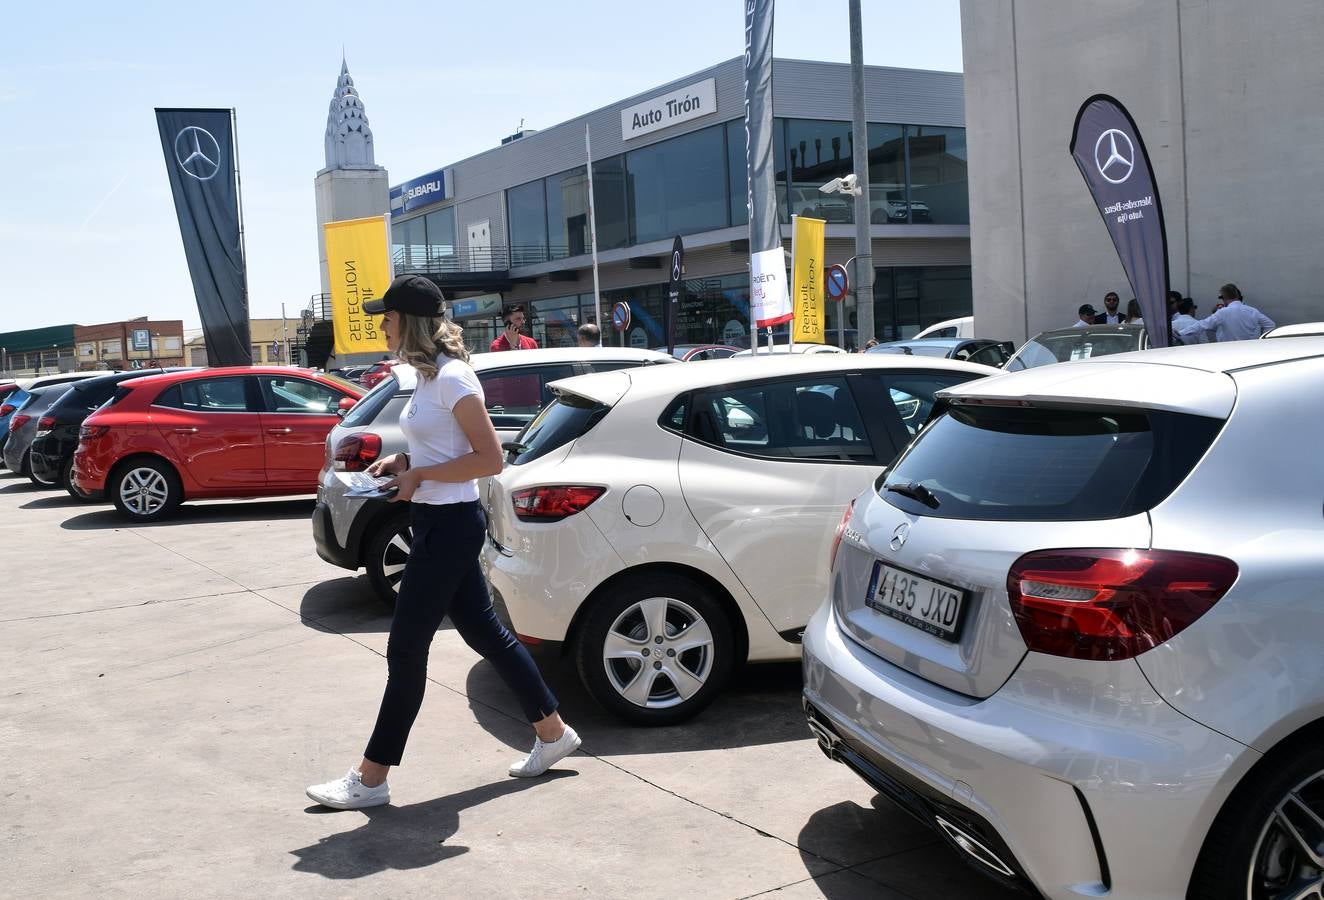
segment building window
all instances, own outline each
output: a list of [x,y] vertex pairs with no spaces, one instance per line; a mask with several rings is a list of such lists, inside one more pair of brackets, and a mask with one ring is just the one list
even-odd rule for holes
[[546,199],[549,255],[552,260],[590,253],[590,241],[588,215],[589,200],[587,168],[580,166],[546,179]]
[[627,154],[630,216],[633,231],[632,243],[637,244],[726,227],[729,216],[724,130],[723,126],[716,126],[674,138]]
[[912,221],[951,224],[965,224],[969,222],[965,128],[924,126],[909,126],[907,140],[911,211]]
[[730,205],[730,224],[734,226],[749,224],[747,145],[744,119],[731,121],[726,124],[726,146],[728,170],[728,190]]
[[824,194],[817,189],[832,179],[851,174],[853,170],[853,143],[850,123],[812,120],[790,120],[787,125],[791,178],[789,196],[791,213],[821,219],[832,224],[848,224],[854,221],[853,196],[848,194]]
[[904,127],[900,125],[870,123],[868,127],[869,146],[870,194],[870,220],[872,224],[903,224],[909,222],[906,192]]
[[882,341],[897,340],[911,337],[924,327],[938,322],[973,314],[970,266],[929,266],[925,267],[880,267],[875,269],[874,295],[876,336]]
[[455,256],[456,230],[455,208],[453,206],[429,213],[424,217],[426,247],[428,257],[435,265],[444,266],[448,258]]
[[[729,344],[740,347],[748,347],[749,313],[749,280],[747,272],[729,275],[684,281],[675,339],[677,344]],[[604,345],[644,348],[666,347],[665,313],[668,283],[602,291],[602,304],[605,318],[616,301],[630,305],[632,322],[627,332],[621,335],[610,328],[604,335]],[[592,304],[592,295],[586,295],[587,302]]]
[[629,234],[625,158],[622,153],[593,163],[594,209],[599,250],[619,249],[629,245]]
[[392,257],[398,269],[422,268],[426,265],[427,249],[425,223],[423,217],[394,222],[392,226]]
[[512,266],[536,264],[548,260],[548,248],[547,213],[543,179],[506,190],[506,195],[511,261]]

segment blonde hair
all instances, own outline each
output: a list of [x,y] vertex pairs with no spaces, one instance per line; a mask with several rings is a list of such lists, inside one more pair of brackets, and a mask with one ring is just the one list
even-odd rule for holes
[[470,355],[462,340],[463,329],[452,321],[439,317],[431,317],[400,314],[400,346],[396,356],[403,362],[414,367],[423,379],[428,380],[436,377],[438,371],[437,358],[442,355],[469,363]]

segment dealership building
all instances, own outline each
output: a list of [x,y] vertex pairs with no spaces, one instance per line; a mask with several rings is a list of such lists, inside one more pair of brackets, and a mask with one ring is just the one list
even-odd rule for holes
[[[534,336],[542,346],[573,345],[578,324],[597,320],[591,252],[585,134],[590,134],[602,318],[619,302],[629,306],[630,324],[620,335],[607,328],[604,341],[646,347],[666,344],[663,313],[673,239],[683,237],[686,262],[677,343],[748,343],[749,263],[743,63],[738,57],[542,131],[522,130],[490,150],[389,188],[394,271],[426,274],[442,287],[471,347],[483,350],[499,332],[501,310],[520,303],[528,310]],[[869,67],[866,73],[875,323],[881,340],[911,335],[927,324],[972,313],[964,86],[961,74]],[[776,59],[773,72],[776,190],[787,250],[793,213],[826,220],[826,262],[843,264],[854,255],[853,197],[822,193],[819,186],[852,171],[851,94],[849,65]],[[842,307],[828,303],[829,339],[835,342]],[[847,300],[845,328],[853,328],[856,312]]]

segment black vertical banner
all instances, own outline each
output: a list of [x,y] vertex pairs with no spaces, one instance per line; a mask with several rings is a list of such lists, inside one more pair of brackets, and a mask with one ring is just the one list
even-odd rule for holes
[[225,366],[252,364],[244,262],[241,246],[238,204],[237,170],[235,163],[231,111],[226,109],[156,109],[157,122],[189,270],[191,275],[210,364]]
[[666,320],[667,341],[669,354],[674,353],[675,339],[680,311],[680,297],[683,290],[683,242],[680,236],[675,237],[670,258],[670,276]]
[[1077,114],[1070,146],[1071,153],[1094,198],[1139,304],[1149,337],[1150,346],[1162,347],[1170,345],[1170,323],[1166,300],[1169,281],[1167,242],[1161,203],[1146,149],[1134,121],[1125,108],[1114,98],[1100,94],[1087,99]]

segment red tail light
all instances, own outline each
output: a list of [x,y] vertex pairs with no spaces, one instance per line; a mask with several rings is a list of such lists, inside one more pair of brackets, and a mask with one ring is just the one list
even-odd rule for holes
[[377,434],[363,433],[349,436],[341,440],[336,448],[334,458],[338,469],[346,471],[363,471],[380,456],[382,448],[382,439]]
[[542,486],[513,492],[512,499],[515,515],[523,521],[556,521],[578,513],[586,508],[605,492],[605,488],[593,486]]
[[1131,658],[1165,642],[1198,620],[1225,594],[1238,577],[1238,565],[1223,557],[1173,551],[1112,549],[1070,549],[1032,552],[1018,559],[1009,572],[1007,584],[1012,610],[1028,649],[1057,656],[1090,660],[1114,660]]
[[91,425],[85,424],[80,427],[79,437],[81,441],[103,437],[110,430],[109,426],[103,425]]
[[38,432],[47,432],[53,429],[55,426],[56,421],[54,416],[43,416],[38,421],[37,428]]
[[17,409],[16,405],[9,403],[0,404],[0,417],[7,416],[14,412]]
[[853,516],[855,500],[851,500],[844,512],[841,519],[836,527],[831,544],[829,564],[829,570],[834,569],[836,556],[845,531],[849,524]]
[[29,415],[18,414],[12,416],[9,422],[8,430],[12,433],[15,432],[33,418]]

